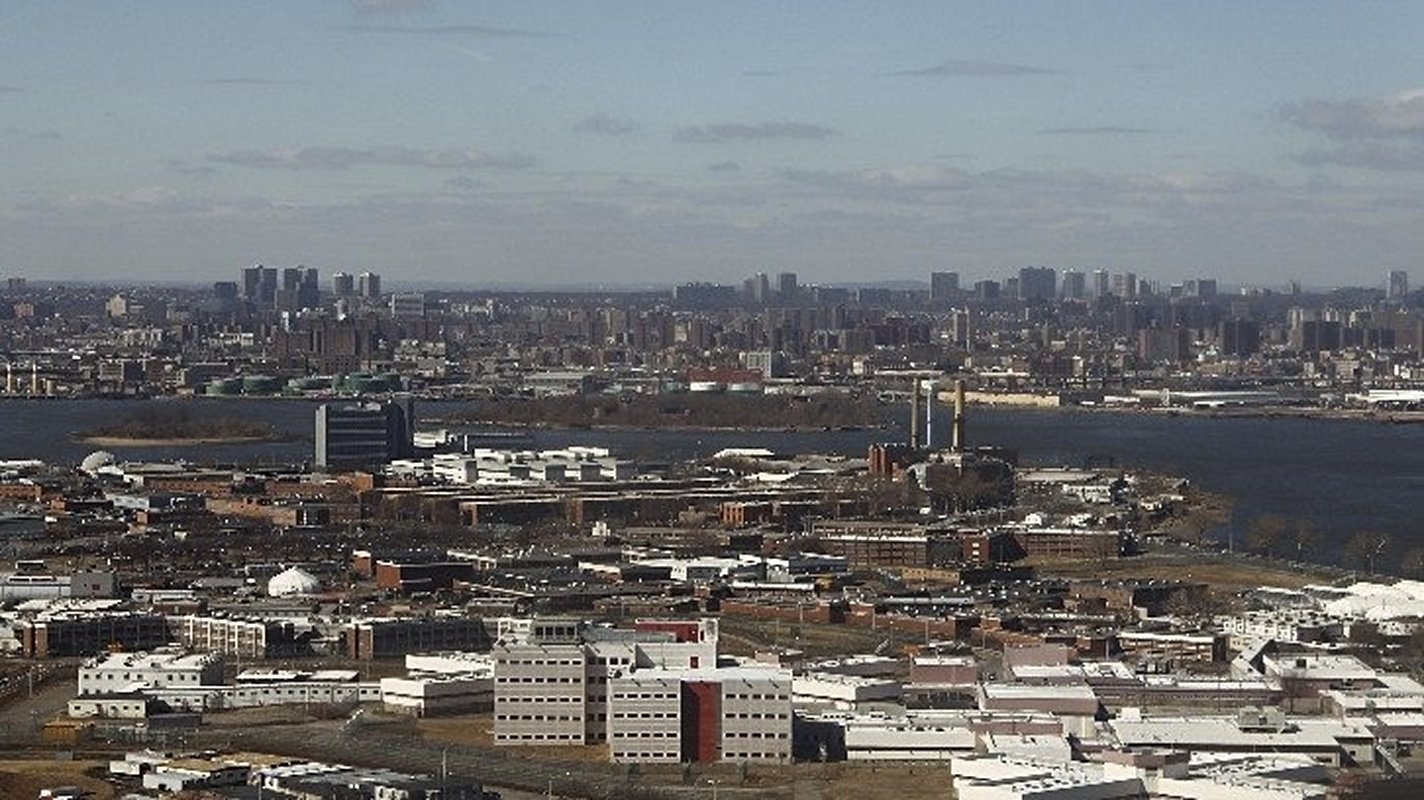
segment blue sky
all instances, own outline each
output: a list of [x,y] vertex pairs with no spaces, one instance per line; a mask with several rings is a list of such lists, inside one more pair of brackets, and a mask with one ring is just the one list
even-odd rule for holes
[[1386,269],[1411,269],[1424,251],[1424,3],[1172,2],[454,2],[450,0],[333,0],[289,2],[5,0],[0,18],[0,273],[43,279],[217,280],[250,263],[380,271],[392,280],[490,285],[645,284],[700,280],[731,282],[755,271],[797,271],[805,283],[923,278],[930,269],[955,269],[968,279],[1003,276],[1027,264],[1128,271],[1168,281],[1201,275],[1234,284],[1379,284]]

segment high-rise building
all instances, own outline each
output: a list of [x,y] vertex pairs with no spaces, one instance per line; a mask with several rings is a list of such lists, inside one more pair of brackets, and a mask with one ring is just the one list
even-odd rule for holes
[[1387,297],[1390,299],[1396,299],[1403,298],[1408,292],[1408,276],[1406,271],[1402,270],[1392,270],[1388,272],[1387,281]]
[[930,272],[930,301],[935,302],[941,302],[948,301],[956,296],[959,291],[959,276],[957,272],[943,271]]
[[349,297],[355,293],[355,278],[351,274],[344,272],[336,272],[332,274],[332,293],[338,297]]
[[952,312],[950,319],[950,338],[953,346],[967,349],[972,346],[973,338],[973,315],[970,309],[959,309]]
[[1078,270],[1069,269],[1062,272],[1061,294],[1064,299],[1075,300],[1086,299],[1086,277],[1084,273]]
[[1112,279],[1110,274],[1107,270],[1099,269],[1092,272],[1092,293],[1093,297],[1104,297],[1112,294]]
[[1247,357],[1260,351],[1260,324],[1254,320],[1242,318],[1221,321],[1218,331],[1218,349],[1224,355],[1238,357]]
[[769,300],[771,292],[769,277],[764,273],[758,273],[744,280],[743,286],[746,301],[756,304],[764,304]]
[[1112,294],[1122,299],[1131,299],[1136,297],[1138,292],[1137,276],[1131,272],[1112,274]]
[[1024,267],[1019,270],[1018,283],[1018,299],[1028,301],[1043,301],[1052,299],[1056,296],[1057,284],[1057,272],[1051,267]]
[[792,272],[782,272],[777,274],[777,292],[780,302],[785,303],[792,303],[796,301],[798,296],[798,278],[796,273]]
[[370,300],[375,300],[380,298],[382,294],[381,287],[381,279],[379,274],[368,271],[361,273],[358,279],[358,287],[360,296],[365,299]]
[[241,298],[246,301],[254,303],[258,302],[261,289],[263,267],[259,265],[242,268],[241,293]]
[[315,461],[319,467],[352,469],[383,464],[393,459],[408,457],[412,451],[415,419],[413,399],[407,398],[400,401],[344,405],[323,404],[316,410],[315,433]]
[[1185,282],[1183,288],[1183,292],[1185,296],[1206,299],[1214,299],[1217,295],[1218,288],[1216,279],[1192,279]]

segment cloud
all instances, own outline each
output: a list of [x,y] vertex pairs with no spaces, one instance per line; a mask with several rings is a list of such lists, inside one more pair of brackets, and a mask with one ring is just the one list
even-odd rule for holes
[[673,140],[686,143],[717,143],[721,142],[782,139],[801,140],[822,140],[837,135],[838,131],[827,127],[808,123],[792,122],[762,122],[753,124],[737,123],[723,123],[679,128],[674,133]]
[[24,92],[24,89],[11,85],[6,85],[0,84],[0,94],[19,93]]
[[436,5],[435,0],[350,0],[353,11],[362,15],[399,14],[430,9]]
[[1310,149],[1295,156],[1298,162],[1311,166],[1331,165],[1386,171],[1424,171],[1424,89],[1415,89],[1382,98],[1346,100],[1342,101],[1313,100],[1289,104],[1280,109],[1279,118],[1301,129],[1320,134],[1335,144],[1331,147]]
[[756,69],[754,70],[743,70],[741,74],[745,77],[764,78],[779,77],[785,74],[783,71],[775,70]]
[[950,59],[928,67],[898,71],[892,75],[904,77],[988,77],[1057,74],[1056,70],[1012,63],[970,60],[960,60]]
[[1308,166],[1334,165],[1355,168],[1389,171],[1424,171],[1424,142],[1393,143],[1369,141],[1343,143],[1335,148],[1306,150],[1295,157],[1297,161]]
[[478,188],[484,185],[483,182],[470,176],[460,175],[451,178],[446,181],[446,184],[452,187],[465,190],[470,190]]
[[1098,135],[1108,136],[1117,135],[1143,135],[1157,133],[1157,131],[1150,129],[1121,126],[1097,126],[1093,127],[1063,127],[1042,129],[1036,132],[1041,135],[1093,136]]
[[364,165],[416,166],[434,169],[528,169],[536,163],[532,156],[521,154],[491,154],[469,149],[432,151],[395,147],[351,148],[343,147],[307,147],[298,149],[246,150],[207,155],[207,159],[212,162],[252,168],[338,171]]
[[204,80],[203,83],[210,85],[225,86],[257,86],[292,85],[300,82],[290,80],[268,79],[253,77],[237,76],[233,77],[222,77]]
[[1340,101],[1314,100],[1290,104],[1281,108],[1279,116],[1287,122],[1303,129],[1321,133],[1334,140],[1413,138],[1424,139],[1424,89],[1415,89],[1384,98]]
[[636,123],[630,119],[599,112],[586,117],[573,127],[573,131],[581,133],[587,133],[611,136],[619,136],[631,133],[637,129]]
[[708,166],[709,171],[725,173],[736,172],[740,171],[742,168],[740,164],[734,161],[723,161],[714,163]]
[[378,33],[445,36],[460,36],[482,38],[547,38],[555,35],[547,32],[466,24],[457,25],[423,26],[393,25],[347,25],[333,26],[338,30],[356,33]]
[[21,210],[41,213],[110,212],[121,214],[174,215],[185,218],[222,217],[267,212],[277,206],[262,198],[246,197],[217,201],[210,198],[186,195],[162,185],[150,185],[121,192],[105,193],[82,192],[70,194],[56,201],[34,201],[20,205]]
[[51,129],[47,129],[34,132],[28,136],[29,139],[37,141],[61,141],[63,137],[58,131]]
[[794,183],[854,193],[878,194],[887,191],[957,191],[969,188],[972,183],[972,176],[966,170],[936,166],[932,167],[903,167],[843,172],[820,170],[806,170],[790,169],[781,171],[782,177]]

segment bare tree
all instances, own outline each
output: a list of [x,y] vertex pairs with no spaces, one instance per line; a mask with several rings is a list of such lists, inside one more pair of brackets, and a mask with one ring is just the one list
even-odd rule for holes
[[1271,514],[1264,514],[1257,517],[1252,521],[1245,534],[1245,544],[1249,551],[1266,555],[1274,555],[1285,541],[1288,528],[1286,520],[1282,516]]
[[1362,531],[1355,534],[1345,543],[1343,551],[1348,563],[1371,572],[1375,572],[1381,556],[1390,543],[1390,536],[1385,533],[1374,531]]
[[1317,553],[1324,542],[1324,536],[1321,530],[1312,522],[1308,520],[1297,520],[1290,534],[1289,540],[1294,550],[1294,557],[1297,561],[1310,560],[1319,560]]

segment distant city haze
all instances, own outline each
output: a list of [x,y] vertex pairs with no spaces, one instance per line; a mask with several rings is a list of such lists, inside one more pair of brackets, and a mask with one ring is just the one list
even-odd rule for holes
[[1424,190],[1424,4],[1006,2],[861,4],[490,2],[371,0],[241,4],[192,0],[82,1],[0,6],[0,276],[117,283],[227,280],[248,264],[383,274],[390,285],[526,286],[669,285],[691,281],[740,282],[747,274],[796,272],[803,285],[918,280],[937,269],[957,271],[967,283],[1010,275],[1027,266],[1123,272],[1168,283],[1200,275],[1230,286],[1384,286],[1390,270],[1419,270]]

